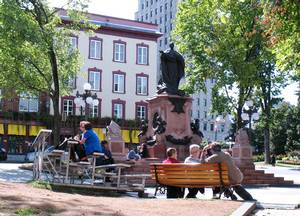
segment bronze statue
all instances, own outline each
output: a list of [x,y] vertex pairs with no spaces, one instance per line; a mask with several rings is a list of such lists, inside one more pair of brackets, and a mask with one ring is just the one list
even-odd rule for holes
[[178,89],[181,78],[184,77],[185,71],[184,73],[185,63],[183,56],[181,54],[174,50],[174,45],[172,42],[170,45],[170,49],[169,49],[165,51],[160,51],[161,55],[161,65],[162,77],[159,83],[158,89],[157,93],[160,94],[164,92],[166,92],[169,94],[181,95],[181,96],[185,94],[181,91]]

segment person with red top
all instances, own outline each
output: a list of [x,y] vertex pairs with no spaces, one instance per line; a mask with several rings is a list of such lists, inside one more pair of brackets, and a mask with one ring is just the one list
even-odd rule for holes
[[[184,188],[169,186],[167,186],[167,198],[183,198],[184,194]],[[165,164],[179,163],[181,162],[177,160],[177,150],[174,148],[168,148],[166,154],[167,152],[167,159],[162,162]]]

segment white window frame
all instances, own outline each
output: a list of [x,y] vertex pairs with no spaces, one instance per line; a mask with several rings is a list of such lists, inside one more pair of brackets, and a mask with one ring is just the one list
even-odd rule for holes
[[[73,115],[74,113],[74,101],[71,99],[63,99],[63,112],[66,116]],[[68,103],[65,103],[66,102]]]
[[138,119],[146,119],[146,117],[147,107],[144,105],[137,105],[137,114],[136,114]]
[[29,94],[23,93],[21,93],[19,99],[19,111],[22,112],[38,112],[39,110],[39,98],[35,96]]
[[90,117],[93,118],[99,117],[99,105],[95,106],[96,105],[92,105],[90,108]]
[[70,39],[71,51],[73,51],[78,48],[78,38],[74,36],[70,36]]
[[146,46],[138,45],[137,48],[137,64],[144,65],[148,65],[148,47]]
[[141,76],[137,75],[137,87],[136,85],[137,90],[138,91],[136,91],[138,95],[148,95],[148,77],[146,76]]
[[[125,93],[125,75],[123,74],[114,73],[113,76],[113,92],[118,93]],[[121,78],[122,76],[122,80]]]
[[114,114],[114,118],[121,119],[123,118],[123,111],[124,107],[123,107],[124,105],[120,103],[114,103],[114,108],[113,106],[114,111],[113,109]]
[[119,62],[125,62],[125,45],[126,44],[122,43],[115,42],[114,45],[114,61]]
[[89,46],[90,44],[89,51],[90,53],[89,54],[91,59],[96,59],[100,60],[102,56],[102,42],[101,40],[91,39],[90,38],[90,42]]
[[[91,90],[96,91],[100,91],[101,89],[101,73],[100,71],[96,71],[90,70],[89,73],[89,80],[88,80],[91,86]],[[99,80],[97,81],[96,77],[99,76]]]

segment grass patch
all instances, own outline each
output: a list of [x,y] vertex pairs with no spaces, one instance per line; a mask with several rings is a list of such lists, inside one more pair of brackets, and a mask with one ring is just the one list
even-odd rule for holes
[[31,208],[21,208],[16,210],[15,209],[14,213],[19,216],[30,216],[39,214],[41,212],[37,209]]
[[30,181],[29,183],[32,187],[42,189],[52,190],[52,189],[51,185],[47,182],[43,181],[39,181],[33,180],[35,181]]

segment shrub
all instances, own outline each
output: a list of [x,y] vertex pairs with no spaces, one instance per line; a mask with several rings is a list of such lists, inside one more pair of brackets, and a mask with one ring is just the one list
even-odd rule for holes
[[265,158],[263,154],[258,154],[260,155],[254,155],[253,157],[253,161],[256,162],[261,162],[265,160]]

